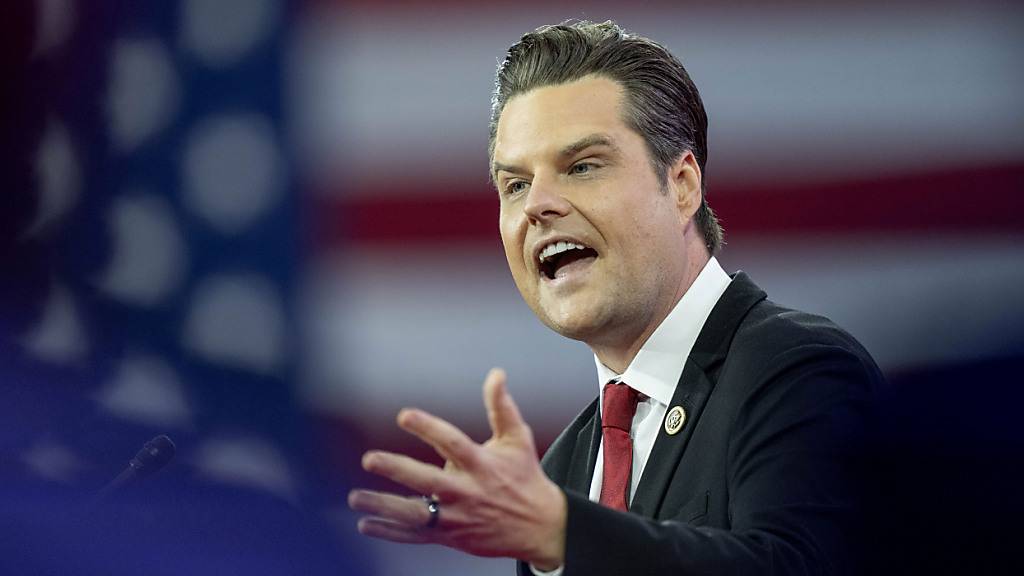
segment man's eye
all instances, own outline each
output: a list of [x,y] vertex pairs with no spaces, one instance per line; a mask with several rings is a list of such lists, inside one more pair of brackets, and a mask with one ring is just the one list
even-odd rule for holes
[[587,162],[582,162],[575,164],[569,169],[572,174],[579,175],[586,174],[590,172],[595,168],[594,164]]
[[505,190],[507,194],[515,194],[524,191],[528,185],[528,183],[522,180],[516,180],[511,182],[506,185]]

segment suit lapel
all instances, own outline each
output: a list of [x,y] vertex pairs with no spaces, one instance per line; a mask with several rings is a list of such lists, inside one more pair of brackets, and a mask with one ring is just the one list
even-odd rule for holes
[[677,385],[669,410],[676,406],[680,406],[684,409],[686,416],[682,429],[674,435],[667,434],[663,422],[630,506],[631,511],[642,516],[655,517],[682,455],[688,443],[700,414],[714,384],[699,367],[688,358],[679,382],[688,382],[687,386]]
[[546,452],[542,460],[542,465],[547,475],[559,486],[585,495],[589,493],[590,480],[600,440],[600,428],[597,410],[597,398],[588,407],[584,409],[551,445]]
[[596,459],[601,439],[601,427],[599,423],[599,411],[596,406],[597,400],[593,404],[593,415],[588,422],[580,431],[577,436],[576,447],[566,481],[566,487],[582,494],[589,495],[591,482],[596,464]]
[[667,433],[663,422],[630,506],[632,512],[648,517],[656,518],[669,486],[678,469],[678,465],[716,381],[718,365],[724,360],[736,328],[751,307],[767,296],[742,272],[737,272],[707,319],[686,362],[667,412],[680,405],[687,414],[682,429],[673,435]]

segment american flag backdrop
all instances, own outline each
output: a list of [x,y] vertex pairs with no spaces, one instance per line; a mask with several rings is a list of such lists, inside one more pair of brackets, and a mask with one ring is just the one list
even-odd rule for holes
[[[293,11],[287,3],[274,1],[86,2],[59,0],[23,3],[9,15],[4,51],[15,67],[4,107],[5,154],[13,169],[5,185],[3,215],[3,274],[0,430],[0,574],[135,574],[139,573],[370,574],[368,561],[335,520],[346,486],[326,486],[308,421],[298,408],[294,386],[300,349],[294,312],[298,273],[303,263],[299,232],[299,198],[283,122],[283,55]],[[93,495],[123,469],[142,444],[159,433],[172,437],[178,453],[167,469],[97,506],[90,504]]]
[[[970,460],[950,446],[1002,455],[1024,469],[1024,431],[1010,406],[1019,406],[1024,342],[1024,174],[1024,9],[1006,2],[656,2],[632,3],[450,2],[315,2],[302,15],[291,69],[294,98],[290,113],[315,218],[309,224],[318,246],[302,283],[309,360],[300,395],[326,429],[340,435],[355,430],[368,446],[391,447],[430,457],[430,451],[394,427],[394,414],[403,406],[416,405],[441,414],[484,440],[488,435],[478,387],[488,367],[505,367],[510,389],[544,446],[597,392],[592,356],[583,344],[562,339],[542,326],[518,296],[505,264],[497,230],[498,199],[487,181],[486,128],[495,64],[524,31],[570,18],[608,19],[665,44],[686,66],[702,94],[709,117],[708,201],[722,219],[728,243],[719,257],[727,271],[744,270],[780,304],[827,315],[862,341],[901,392],[902,424],[941,456],[937,479],[953,478],[945,466]],[[413,574],[422,561],[460,574],[509,573],[506,561],[470,559],[442,550],[374,544],[386,573]],[[952,524],[946,497],[926,497],[929,465],[920,465],[920,482],[908,480],[909,497],[891,496],[903,510],[937,515],[935,526]],[[922,536],[932,557],[943,547]],[[880,467],[878,474],[888,482],[899,473]],[[969,525],[998,525],[985,517]],[[909,448],[894,457],[908,463]]]
[[[507,271],[497,232],[497,198],[487,183],[486,126],[495,64],[522,32],[569,18],[608,19],[662,42],[683,60],[702,93],[710,117],[708,198],[723,222],[728,243],[720,258],[728,271],[743,269],[781,304],[827,315],[858,337],[912,402],[963,415],[961,387],[1015,386],[1024,363],[1024,79],[1024,9],[1011,2],[931,2],[617,3],[216,0],[121,1],[25,0],[5,12],[3,118],[4,193],[0,221],[0,573],[510,574],[512,561],[472,558],[437,547],[407,547],[360,539],[343,502],[348,487],[375,483],[358,472],[359,454],[368,447],[399,449],[437,462],[437,456],[393,425],[396,411],[411,404],[436,412],[482,440],[488,435],[478,388],[488,367],[506,367],[512,392],[544,446],[596,394],[593,360],[584,345],[562,339],[541,326],[520,298]],[[167,468],[86,518],[72,518],[148,439],[162,432],[174,438],[179,453]],[[1020,424],[995,418],[996,451],[1022,437]]]

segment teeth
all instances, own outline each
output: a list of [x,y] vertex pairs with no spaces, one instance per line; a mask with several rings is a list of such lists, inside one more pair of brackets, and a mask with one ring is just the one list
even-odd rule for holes
[[582,250],[587,247],[574,242],[559,241],[546,245],[539,254],[539,261],[542,263],[551,257],[567,251],[571,249],[577,249]]

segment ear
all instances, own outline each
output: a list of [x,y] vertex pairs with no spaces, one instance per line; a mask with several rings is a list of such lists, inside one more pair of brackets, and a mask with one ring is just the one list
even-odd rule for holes
[[702,199],[701,189],[702,175],[694,154],[690,151],[685,151],[669,168],[667,183],[669,188],[669,193],[674,196],[680,219],[684,224],[691,220],[699,207]]

